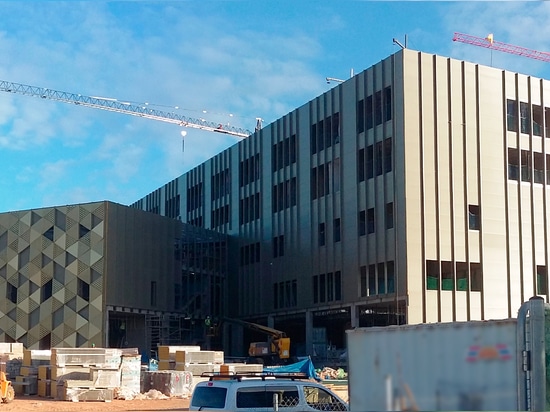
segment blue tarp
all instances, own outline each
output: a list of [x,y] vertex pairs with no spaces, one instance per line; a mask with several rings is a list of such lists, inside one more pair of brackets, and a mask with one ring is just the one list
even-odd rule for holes
[[282,366],[270,367],[264,367],[264,372],[269,373],[305,373],[310,378],[312,378],[318,381],[322,381],[317,375],[313,363],[309,357],[307,359],[291,364]]

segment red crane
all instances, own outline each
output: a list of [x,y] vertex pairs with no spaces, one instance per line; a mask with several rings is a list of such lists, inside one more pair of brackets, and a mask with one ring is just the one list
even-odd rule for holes
[[546,62],[550,62],[550,53],[533,50],[519,46],[507,44],[502,42],[494,41],[492,33],[487,36],[488,37],[483,38],[456,32],[454,34],[453,41],[456,41],[477,46],[508,53],[526,57]]

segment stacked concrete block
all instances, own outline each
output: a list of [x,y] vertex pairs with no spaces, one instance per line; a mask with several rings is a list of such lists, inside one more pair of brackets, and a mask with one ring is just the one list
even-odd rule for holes
[[176,346],[162,345],[158,347],[158,360],[159,358],[158,367],[159,370],[176,370],[176,352],[181,351],[193,352],[200,351],[200,346]]
[[198,376],[204,373],[210,373],[214,371],[216,365],[220,365],[224,363],[224,351],[176,351],[176,358],[175,369],[181,371],[190,371],[194,376]]
[[22,365],[23,355],[24,349],[22,343],[0,343],[0,370],[4,371],[9,379],[15,380],[16,376],[20,376],[20,369]]

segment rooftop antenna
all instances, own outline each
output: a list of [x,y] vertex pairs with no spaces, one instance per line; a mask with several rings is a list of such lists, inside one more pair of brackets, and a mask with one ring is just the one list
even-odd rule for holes
[[[326,81],[328,85],[329,84],[332,82],[342,83],[346,81],[345,80],[337,78],[331,77],[326,77]],[[352,67],[350,70],[350,77],[351,79],[354,75],[354,70]]]
[[393,40],[393,44],[396,44],[402,48],[400,49],[406,49],[408,46],[408,37],[409,36],[405,35],[405,45],[403,45],[400,41],[395,38],[391,39]]

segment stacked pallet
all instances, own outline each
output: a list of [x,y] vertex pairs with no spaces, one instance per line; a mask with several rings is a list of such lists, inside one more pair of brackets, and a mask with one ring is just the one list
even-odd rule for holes
[[16,376],[20,376],[20,369],[22,365],[23,354],[24,348],[22,343],[0,343],[0,370],[6,373],[7,377],[12,380],[14,380]]
[[216,365],[220,365],[224,363],[224,351],[181,351],[177,350],[175,358],[176,362],[175,365],[175,369],[181,371],[190,371],[193,375],[198,376],[204,373],[210,372],[214,372]]
[[159,358],[158,367],[159,370],[175,370],[176,364],[176,352],[180,351],[193,352],[199,351],[201,350],[200,346],[179,346],[160,345],[158,348],[158,360]]
[[14,388],[17,395],[35,395],[38,393],[39,367],[49,364],[51,354],[49,350],[30,350],[24,349],[23,352],[22,366],[21,364],[19,375],[15,377],[15,383]]

